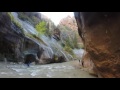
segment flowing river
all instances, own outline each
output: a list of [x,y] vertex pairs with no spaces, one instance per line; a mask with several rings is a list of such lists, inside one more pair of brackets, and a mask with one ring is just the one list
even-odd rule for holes
[[[54,39],[53,38],[51,39],[45,36],[39,36],[39,40],[32,37],[32,38],[28,35],[38,35],[38,33],[34,27],[29,23],[26,21],[22,21],[22,20],[18,18],[18,14],[15,12],[13,12],[11,13],[16,21],[19,22],[19,23],[23,29],[26,36],[26,37],[30,39],[36,43],[41,47],[44,49],[44,56],[48,58],[50,58],[55,54],[59,56],[64,56],[67,62],[62,63],[58,63],[42,65],[35,65],[33,64],[28,67],[26,65],[22,64],[17,64],[6,62],[0,62],[0,78],[95,78],[97,77],[93,76],[79,68],[76,68],[76,65],[79,66],[79,64],[78,60],[73,61],[69,61],[74,59],[73,58],[70,54],[67,54],[63,49],[63,48],[59,42],[58,42]],[[85,50],[79,49],[81,50],[74,49],[73,51],[76,56],[77,57],[75,58],[80,60],[84,51]],[[23,53],[27,54],[29,53],[29,49],[27,52],[27,50]],[[41,43],[43,40],[46,45],[42,44]]]
[[79,64],[77,60],[76,61],[72,61],[61,63],[48,64],[44,65],[35,65],[33,64],[29,67],[25,66],[27,65],[22,64],[18,64],[10,63],[0,62],[0,78],[96,78],[96,77],[91,75],[84,71],[80,69],[75,67],[75,64]]

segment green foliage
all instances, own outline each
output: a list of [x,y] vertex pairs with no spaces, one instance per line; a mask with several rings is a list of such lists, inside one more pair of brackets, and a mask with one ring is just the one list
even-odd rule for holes
[[80,48],[78,44],[78,40],[76,32],[73,36],[72,43],[73,41],[74,47],[75,48],[79,49]]
[[50,39],[52,35],[52,34],[50,30],[48,29],[47,28],[45,35],[49,37]]
[[33,15],[31,16],[26,15],[24,12],[17,12],[18,14],[18,16],[21,20],[30,22],[35,28],[35,24],[36,25],[39,23],[40,19]]
[[16,19],[15,21],[13,14],[12,16],[11,12],[8,12],[9,18],[10,16],[11,21],[14,21],[12,22],[18,26],[18,27],[22,28],[20,24]]
[[40,21],[40,19],[36,18],[38,17],[32,16],[31,18],[33,22],[34,26],[38,24]]
[[30,19],[22,12],[18,12],[18,15],[19,19],[24,20],[24,21]]
[[73,38],[73,40],[74,48],[78,48],[78,44],[77,35],[75,34]]
[[[79,48],[78,44],[78,40],[76,34],[73,33],[72,35],[68,35],[65,39],[65,44],[71,48],[74,49],[75,48]],[[66,34],[67,34],[67,33],[66,32]]]
[[35,27],[36,29],[39,33],[40,34],[46,34],[47,29],[46,26],[46,22],[44,21],[42,21],[38,23]]
[[69,28],[70,27],[64,26],[60,25],[62,26],[58,26],[58,27],[61,31],[61,37],[63,41],[61,42],[65,42],[63,43],[73,49],[76,48],[76,49],[80,49],[80,45],[78,45],[78,42],[80,41],[78,41],[80,37],[79,36],[77,31],[74,31]]
[[26,15],[25,16],[24,12],[17,12],[18,14],[18,18],[24,21],[28,21],[32,24],[34,25],[34,24],[33,20]]
[[62,45],[60,46],[65,47],[65,44],[63,43],[60,44]]
[[14,18],[12,14],[10,13],[12,12],[8,12],[9,18],[10,16],[11,21],[14,21]]
[[72,48],[70,48],[70,47],[66,45],[64,48],[64,50],[73,56],[74,56],[74,54]]
[[47,44],[40,38],[36,35],[34,34],[30,34],[26,33],[25,35],[33,39],[34,39],[47,46]]
[[46,31],[46,35],[51,38],[53,32],[52,31],[50,28],[50,26],[49,21],[46,25],[47,30]]
[[24,34],[24,31],[21,25],[18,21],[14,19],[14,16],[10,13],[12,12],[8,12],[8,15],[13,23],[18,27],[20,28],[23,34]]
[[54,55],[54,60],[57,61],[58,61],[58,56],[56,55]]
[[73,49],[74,48],[74,44],[73,44],[71,39],[70,36],[68,36],[65,41],[65,44],[71,48]]

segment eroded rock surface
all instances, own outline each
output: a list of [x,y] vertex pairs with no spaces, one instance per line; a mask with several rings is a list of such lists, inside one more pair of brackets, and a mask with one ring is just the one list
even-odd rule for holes
[[[108,78],[120,77],[120,39],[119,41],[120,33],[120,12],[74,12],[75,16],[78,26],[79,35],[80,35],[84,43],[86,51],[87,51],[89,55],[89,59],[94,63],[95,68],[94,68],[96,73],[100,75],[99,76],[103,77]],[[85,67],[89,66],[88,67],[88,69],[90,64],[86,66]]]
[[[44,35],[42,36],[38,35],[38,33],[34,26],[39,22],[44,19],[45,19],[46,22],[49,23],[48,28],[50,31],[49,31],[50,33],[52,28],[54,30],[55,27],[53,22],[48,20],[47,19],[43,14],[41,17],[41,14],[37,12],[1,12],[0,15],[0,61],[4,61],[19,62],[26,62],[24,63],[32,62],[36,62],[37,64],[41,64],[40,60],[41,62],[42,60],[42,64],[52,63],[59,62],[64,62],[67,60],[68,60],[66,55],[64,51],[63,52],[62,47],[57,47],[61,45],[60,44],[59,45],[55,39],[54,41],[52,37],[50,38],[49,37]],[[55,35],[56,35],[60,34],[61,33],[55,33]],[[59,39],[60,39],[60,35],[58,36],[59,37],[55,36]],[[54,59],[54,55],[55,53],[56,57]],[[52,33],[50,35],[52,36]],[[63,60],[58,60],[61,59]],[[58,45],[56,45],[57,43]]]

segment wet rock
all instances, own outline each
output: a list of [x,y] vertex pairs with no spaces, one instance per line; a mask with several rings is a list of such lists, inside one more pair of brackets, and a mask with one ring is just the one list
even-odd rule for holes
[[62,56],[53,55],[52,62],[57,63],[66,62],[65,58]]
[[24,56],[27,55],[23,52],[36,53],[36,55],[39,50],[39,45],[33,40],[25,36],[22,31],[21,28],[16,25],[10,18],[7,12],[1,12],[0,15],[1,13],[0,18],[0,54],[1,58],[0,60],[2,60],[3,62],[4,58],[7,58],[7,61],[18,62],[24,61]]
[[46,64],[55,63],[59,63],[66,62],[66,60],[64,56],[59,56],[53,55],[53,57],[52,58],[44,56],[45,55],[42,55],[39,61],[39,64]]
[[55,30],[54,28],[54,35],[53,33],[54,36],[52,37],[58,41],[60,40],[60,31],[57,27]]
[[98,76],[97,75],[97,74],[95,70],[96,69],[94,65],[94,64],[90,58],[90,57],[89,53],[85,51],[81,61],[80,63],[81,65],[84,69],[84,70],[89,72],[90,74]]
[[66,62],[65,58],[63,56],[59,56],[58,59],[58,63],[61,62]]
[[[90,60],[88,60],[89,64],[91,59],[92,63],[93,61],[95,68],[94,72],[95,71],[98,75],[98,76],[108,78],[120,77],[120,47],[119,49],[120,43],[119,37],[120,35],[120,12],[75,12],[75,16],[78,26],[78,28],[79,34],[83,41],[86,51],[88,52]],[[87,65],[88,67],[90,66],[88,65]],[[85,61],[84,62],[85,64]]]
[[39,51],[38,49],[37,55],[38,59],[40,59],[42,54],[44,51],[44,49],[42,47]]
[[[67,58],[62,58],[66,56],[65,55],[61,48],[63,48],[57,45],[59,45],[56,40],[55,39],[55,42],[53,38],[47,40],[43,39],[42,41],[41,37],[40,37],[35,34],[38,34],[34,27],[34,25],[29,23],[36,22],[33,24],[37,23],[36,17],[37,19],[38,17],[40,21],[42,17],[38,13],[22,12],[13,12],[8,14],[7,12],[0,12],[0,60],[3,61],[4,61],[4,57],[5,59],[6,57],[7,61],[14,62],[23,62],[27,63],[30,62],[34,62],[38,63],[38,64],[42,62],[44,64],[48,63],[61,62],[65,60]],[[58,41],[59,39],[60,41],[60,32],[59,30],[55,30],[54,35]],[[50,31],[49,32],[53,31],[55,29],[54,25],[51,20],[50,22],[51,22],[49,26]],[[59,61],[54,61],[53,54],[56,54],[58,59],[57,60]],[[54,33],[50,33],[50,35],[52,34]],[[32,19],[30,18],[31,16],[32,18]],[[35,20],[35,21],[33,20],[34,18]],[[38,62],[35,61],[37,60]],[[33,14],[33,18],[32,16]],[[55,48],[52,48],[53,47]]]
[[53,63],[52,60],[53,59],[49,56],[48,52],[42,51],[42,54],[40,59],[39,60],[39,64],[46,64]]
[[[6,57],[7,58],[9,58],[6,60],[11,61],[9,60],[13,59],[13,61],[16,61],[20,60],[17,58],[20,58],[20,53],[23,47],[22,48],[22,43],[24,39],[23,40],[23,35],[20,29],[19,27],[19,30],[18,27],[14,24],[12,23],[10,18],[6,12],[1,12],[0,21],[0,47],[1,51],[0,49],[0,54]],[[13,28],[12,26],[15,25],[13,26],[17,28],[17,29]],[[17,32],[17,30],[18,30],[21,32]]]

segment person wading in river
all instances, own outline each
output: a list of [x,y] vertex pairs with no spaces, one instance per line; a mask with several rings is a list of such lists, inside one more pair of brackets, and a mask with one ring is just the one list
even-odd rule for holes
[[24,62],[29,68],[31,63],[36,61],[36,56],[32,54],[29,54],[25,56],[25,62]]

